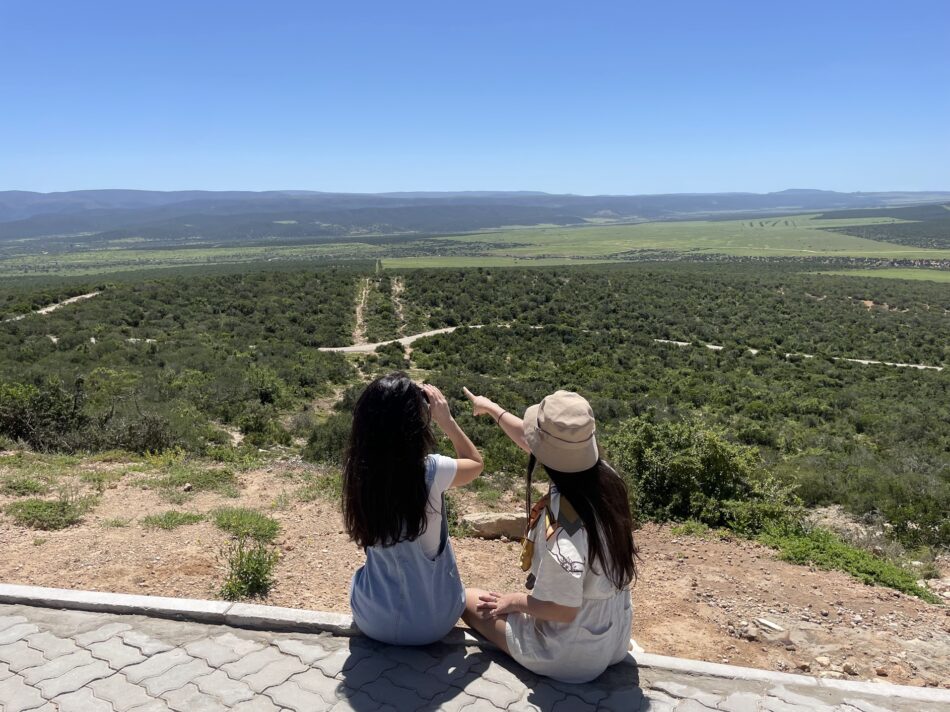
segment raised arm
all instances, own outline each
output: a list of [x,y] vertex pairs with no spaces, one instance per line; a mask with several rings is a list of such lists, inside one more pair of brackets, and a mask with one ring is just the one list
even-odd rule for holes
[[467,484],[480,474],[484,466],[483,459],[479,451],[453,418],[445,397],[438,388],[430,384],[424,384],[422,388],[429,402],[432,419],[443,431],[452,443],[456,453],[457,471],[451,486],[455,487]]
[[509,438],[519,447],[527,452],[531,452],[524,437],[523,424],[522,419],[486,397],[473,395],[467,388],[463,387],[464,395],[473,403],[473,416],[488,415],[498,424]]

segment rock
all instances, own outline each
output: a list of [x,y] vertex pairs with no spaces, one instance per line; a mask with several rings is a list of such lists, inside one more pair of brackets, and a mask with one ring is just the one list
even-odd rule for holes
[[182,488],[183,492],[188,492],[192,491],[193,487],[194,486],[190,483],[185,483]]
[[511,539],[520,539],[524,533],[526,520],[524,514],[508,513],[474,513],[462,516],[462,524],[467,526],[473,535],[480,538],[493,539],[503,537]]
[[796,668],[803,672],[810,672],[812,666],[808,662],[803,661],[796,664]]
[[822,610],[821,609],[820,614],[823,617],[827,617],[829,616],[829,612],[826,610]]
[[826,656],[819,656],[815,658],[815,663],[823,667],[828,667],[831,663],[830,658]]
[[877,667],[875,670],[876,675],[880,676],[881,677],[886,677],[888,676],[888,672],[886,668],[882,666],[881,667]]
[[843,666],[843,672],[851,676],[858,676],[858,669],[853,663],[847,662]]
[[834,679],[843,679],[844,676],[843,673],[834,671],[823,671],[820,676],[825,678]]

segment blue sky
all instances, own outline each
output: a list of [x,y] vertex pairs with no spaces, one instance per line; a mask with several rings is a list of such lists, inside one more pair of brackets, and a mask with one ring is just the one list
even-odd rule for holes
[[0,188],[45,191],[113,187],[160,189],[305,189],[339,191],[514,189],[583,193],[764,191],[803,186],[839,190],[950,189],[950,2],[826,0],[822,2],[586,2],[534,1],[242,2],[0,0]]

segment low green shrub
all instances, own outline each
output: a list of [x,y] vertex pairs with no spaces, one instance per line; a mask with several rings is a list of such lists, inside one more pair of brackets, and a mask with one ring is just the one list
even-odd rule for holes
[[222,551],[228,573],[220,592],[222,598],[233,601],[248,598],[265,598],[274,584],[274,570],[279,559],[278,553],[264,541],[256,540],[249,544],[246,538],[239,537],[230,541]]
[[0,485],[0,492],[10,496],[21,497],[46,494],[49,489],[47,483],[35,477],[18,474],[5,478]]
[[246,508],[220,508],[213,512],[214,523],[221,529],[241,539],[249,538],[261,542],[272,542],[280,531],[280,525],[276,520],[260,512]]
[[166,530],[171,530],[184,525],[194,524],[203,521],[205,518],[203,514],[170,510],[160,514],[148,515],[141,520],[142,525],[148,528],[158,528]]
[[940,599],[930,591],[919,586],[914,575],[885,559],[877,558],[871,553],[848,544],[832,532],[819,528],[808,530],[792,526],[777,525],[766,527],[757,537],[759,541],[778,550],[780,558],[793,563],[815,566],[819,568],[843,571],[867,584],[885,586],[920,598],[931,603],[941,603]]
[[14,520],[18,525],[41,530],[57,530],[66,528],[80,522],[83,516],[93,504],[94,499],[86,497],[80,497],[74,489],[62,487],[56,500],[47,500],[32,498],[18,501],[8,504],[5,510]]
[[305,484],[295,492],[295,498],[302,502],[309,502],[319,499],[323,499],[336,502],[340,501],[342,497],[342,476],[338,471],[328,474],[308,477]]

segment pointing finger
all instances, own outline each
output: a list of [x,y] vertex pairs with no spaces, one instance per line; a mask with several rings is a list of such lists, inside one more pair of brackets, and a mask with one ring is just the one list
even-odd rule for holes
[[474,402],[475,396],[467,389],[468,388],[463,386],[463,390],[462,388],[464,394],[469,400]]

